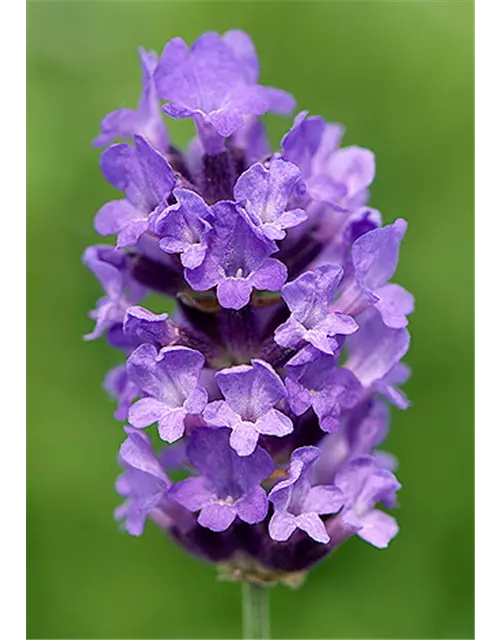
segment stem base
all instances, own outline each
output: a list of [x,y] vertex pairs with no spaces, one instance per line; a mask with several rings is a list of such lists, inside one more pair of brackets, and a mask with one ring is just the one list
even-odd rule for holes
[[270,623],[269,598],[269,588],[252,582],[242,582],[242,589],[243,621],[243,638],[246,640],[260,639],[261,640],[268,640],[271,638]]

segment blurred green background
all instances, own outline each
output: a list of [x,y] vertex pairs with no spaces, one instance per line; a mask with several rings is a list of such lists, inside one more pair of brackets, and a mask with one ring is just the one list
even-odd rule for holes
[[[150,524],[140,540],[120,533],[111,515],[118,501],[113,485],[117,472],[115,456],[123,435],[112,416],[113,406],[101,389],[101,379],[118,357],[103,341],[84,344],[81,337],[92,325],[86,314],[100,294],[97,282],[79,261],[85,246],[99,240],[91,227],[94,213],[113,193],[98,170],[98,152],[90,147],[101,117],[112,109],[136,104],[140,88],[137,45],[160,51],[166,41],[179,34],[190,42],[206,30],[244,29],[252,35],[260,52],[263,83],[284,88],[294,93],[300,107],[347,125],[346,141],[375,150],[379,164],[372,201],[389,222],[401,215],[410,221],[397,279],[416,294],[417,310],[411,321],[413,344],[408,360],[415,373],[406,388],[415,406],[406,412],[395,412],[388,448],[400,458],[400,534],[386,551],[379,551],[358,539],[351,540],[314,571],[300,591],[272,590],[273,633],[276,638],[468,638],[473,636],[473,5],[469,3],[204,2],[100,3],[30,3],[28,14],[28,290],[29,294],[28,573],[28,638],[234,638],[240,635],[240,586],[216,581],[214,569],[186,555]],[[177,121],[170,125],[173,138],[185,145],[191,132],[189,123]],[[268,121],[275,145],[291,121],[272,117]]]

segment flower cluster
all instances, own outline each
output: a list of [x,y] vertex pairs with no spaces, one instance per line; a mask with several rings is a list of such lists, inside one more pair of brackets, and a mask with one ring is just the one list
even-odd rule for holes
[[[267,112],[290,113],[296,104],[290,94],[258,83],[259,65],[252,41],[244,32],[203,34],[190,48],[180,37],[169,42],[160,57],[140,49],[143,85],[138,108],[117,110],[104,117],[95,146],[107,146],[99,161],[104,177],[124,196],[102,205],[95,218],[95,230],[102,236],[116,236],[116,246],[100,244],[87,249],[83,261],[99,280],[105,292],[90,315],[96,323],[87,340],[105,335],[110,344],[124,353],[125,362],[108,373],[104,386],[117,403],[115,417],[125,425],[126,438],[120,449],[117,491],[125,500],[115,513],[130,535],[141,535],[149,518],[190,551],[221,566],[233,576],[265,581],[286,580],[308,569],[353,534],[382,549],[399,531],[395,519],[378,507],[395,507],[398,488],[394,458],[378,449],[388,432],[388,403],[404,409],[409,403],[398,387],[409,375],[401,360],[409,348],[407,316],[413,309],[413,296],[392,281],[406,224],[401,218],[383,227],[380,213],[366,204],[376,169],[372,152],[355,146],[341,147],[342,127],[301,111],[282,140],[279,152],[272,154],[260,116]],[[191,118],[197,132],[185,154],[170,142],[161,111],[174,118]],[[152,291],[175,299],[176,312],[156,314],[138,304]],[[165,446],[156,451],[147,430],[155,425]]]

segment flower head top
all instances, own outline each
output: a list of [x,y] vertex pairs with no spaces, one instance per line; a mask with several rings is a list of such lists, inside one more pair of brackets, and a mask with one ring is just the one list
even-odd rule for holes
[[223,138],[229,137],[244,125],[245,117],[262,115],[269,110],[286,113],[294,107],[294,99],[288,94],[256,84],[259,73],[258,61],[251,40],[241,31],[229,31],[222,37],[215,33],[207,33],[196,40],[190,48],[181,38],[175,38],[166,45],[155,72],[155,80],[160,97],[170,102],[163,107],[165,113],[175,118],[193,117],[207,153],[219,153],[223,147]]

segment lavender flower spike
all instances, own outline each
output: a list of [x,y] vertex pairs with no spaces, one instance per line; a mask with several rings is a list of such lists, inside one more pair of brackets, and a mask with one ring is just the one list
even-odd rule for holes
[[107,114],[100,124],[100,135],[92,142],[95,147],[104,147],[121,138],[126,139],[131,139],[137,134],[143,137],[160,151],[167,152],[169,144],[168,136],[160,109],[159,101],[154,84],[153,75],[158,57],[154,51],[146,51],[140,46],[139,51],[143,77],[143,88],[137,109],[119,109]]
[[319,350],[325,353],[333,354],[339,343],[333,339],[337,335],[349,335],[356,331],[358,326],[354,319],[347,315],[336,312],[330,310],[336,292],[343,275],[342,267],[331,265],[324,265],[301,275],[294,281],[283,286],[281,295],[291,311],[291,317],[275,331],[275,339],[278,344],[284,347],[295,347],[304,342],[309,343]]
[[264,519],[268,510],[268,499],[265,491],[260,485],[266,478],[270,477],[274,469],[272,458],[259,446],[248,457],[238,457],[229,444],[229,429],[220,429],[199,428],[192,433],[187,449],[187,458],[202,475],[195,477],[190,477],[174,485],[169,496],[191,511],[200,511],[198,521],[200,525],[217,532],[226,530],[237,517],[248,524],[256,524]]
[[326,515],[336,513],[343,506],[344,500],[342,492],[336,486],[322,485],[311,486],[310,477],[312,465],[316,460],[321,452],[316,447],[306,446],[295,450],[292,455],[287,478],[278,484],[270,491],[269,498],[274,506],[274,513],[269,524],[269,533],[272,539],[282,542],[288,540],[296,529],[301,529],[309,535],[315,541],[326,544],[330,539],[320,515]]
[[[97,324],[87,339],[104,335],[109,345],[122,354],[122,361],[107,374],[103,387],[116,401],[115,419],[129,422],[118,461],[123,469],[116,488],[126,501],[115,514],[131,535],[140,535],[148,518],[190,553],[216,564],[222,576],[259,584],[292,583],[355,534],[382,549],[399,530],[394,519],[376,506],[395,507],[397,460],[382,448],[389,429],[391,405],[405,410],[410,403],[399,387],[408,378],[409,369],[402,361],[411,343],[406,318],[413,309],[413,297],[392,281],[407,223],[402,219],[383,227],[382,216],[368,201],[375,172],[374,153],[358,146],[342,147],[343,127],[302,111],[282,139],[280,153],[273,153],[261,115],[268,111],[287,113],[295,104],[289,93],[259,84],[259,63],[251,37],[234,29],[222,35],[206,33],[189,46],[179,37],[168,42],[157,64],[155,55],[141,51],[144,84],[138,109],[113,111],[102,123],[97,145],[111,143],[117,138],[131,138],[130,143],[111,144],[99,158],[104,178],[124,195],[102,206],[93,223],[98,234],[116,237],[116,245],[89,247],[83,259],[106,291],[90,314]],[[197,133],[185,150],[170,145],[162,120],[162,111],[175,118],[192,118]],[[155,425],[166,447],[148,438],[146,428]],[[155,313],[139,305],[142,298],[154,293]],[[170,469],[184,479],[172,482]],[[161,296],[171,296],[162,309]]]
[[205,358],[198,351],[180,346],[162,348],[159,353],[153,345],[146,343],[138,347],[129,357],[127,363],[127,372],[131,379],[145,396],[131,406],[128,416],[131,425],[137,428],[144,428],[158,421],[159,436],[168,442],[174,442],[184,434],[186,417],[191,414],[201,414],[207,402],[207,391],[198,383]]
[[214,401],[207,406],[203,414],[204,419],[208,424],[219,427],[227,426],[232,429],[230,445],[240,456],[250,455],[255,449],[260,434],[282,436],[289,434],[293,429],[292,420],[273,407],[287,396],[284,383],[268,363],[258,360],[252,360],[251,366],[241,365],[219,371],[216,375],[216,380],[225,399],[224,401]]

